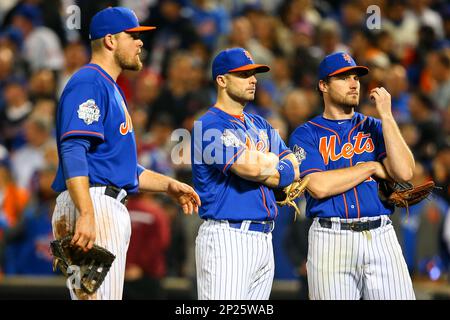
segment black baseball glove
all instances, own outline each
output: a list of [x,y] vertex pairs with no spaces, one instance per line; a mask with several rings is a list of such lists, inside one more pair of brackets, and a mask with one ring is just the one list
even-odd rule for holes
[[54,258],[53,263],[53,269],[55,272],[58,267],[66,277],[69,277],[76,267],[77,272],[76,276],[80,278],[74,280],[81,285],[79,289],[88,294],[95,293],[103,282],[116,256],[106,249],[94,244],[93,248],[86,252],[83,251],[78,247],[71,245],[72,234],[65,237],[59,240],[52,241],[50,245],[51,251]]

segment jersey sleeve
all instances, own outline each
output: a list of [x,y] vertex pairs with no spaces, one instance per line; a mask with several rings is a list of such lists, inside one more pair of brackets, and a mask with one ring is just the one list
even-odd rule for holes
[[289,146],[293,152],[300,164],[300,177],[303,177],[311,173],[324,171],[326,168],[318,147],[315,143],[313,138],[307,129],[303,127],[301,127],[294,131],[290,138],[289,142]]
[[222,124],[215,124],[215,127],[210,126],[203,128],[202,136],[195,135],[193,136],[194,154],[194,162],[197,164],[203,164],[212,165],[226,175],[231,166],[236,162],[246,149],[245,145],[245,141],[242,134],[231,126],[227,126]]
[[386,151],[385,143],[384,140],[384,136],[382,132],[382,123],[381,121],[376,119],[374,123],[373,129],[374,131],[374,135],[376,139],[375,144],[376,159],[380,162],[387,156]]
[[84,82],[76,84],[66,90],[61,98],[60,106],[58,110],[59,113],[61,141],[69,137],[76,136],[83,136],[92,137],[104,141],[104,130],[103,121],[106,109],[105,102],[106,98],[101,95],[101,90],[93,83]]

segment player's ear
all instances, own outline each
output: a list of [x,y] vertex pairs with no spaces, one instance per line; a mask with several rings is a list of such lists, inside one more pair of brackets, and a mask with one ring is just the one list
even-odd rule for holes
[[116,46],[117,39],[116,39],[115,35],[107,34],[103,39],[104,46],[109,50],[113,50]]
[[225,76],[223,75],[218,75],[216,78],[216,82],[218,86],[224,88],[226,87],[226,83]]
[[327,84],[328,84],[327,82],[323,80],[319,80],[318,87],[320,92],[324,93],[327,92]]

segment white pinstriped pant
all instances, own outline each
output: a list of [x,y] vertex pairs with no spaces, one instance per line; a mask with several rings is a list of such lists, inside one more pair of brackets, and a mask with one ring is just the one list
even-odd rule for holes
[[196,258],[198,300],[269,300],[274,274],[274,261],[272,241],[272,234],[255,231],[248,231],[249,221],[243,222],[241,229],[230,228],[227,221],[220,221],[208,220],[201,225],[196,240],[195,254]]
[[[122,299],[124,280],[126,256],[127,251],[131,234],[131,226],[130,217],[126,207],[119,200],[127,194],[120,195],[118,200],[104,194],[106,187],[90,187],[90,193],[94,208],[96,229],[96,244],[105,248],[112,252],[116,257],[103,283],[97,291],[97,292],[91,295],[82,294],[77,289],[78,297],[74,290],[70,290],[70,295],[73,300],[83,299],[90,300],[118,300]],[[79,215],[71,199],[68,191],[64,191],[56,198],[56,204],[52,219],[53,234],[56,240],[69,233],[74,233],[76,219]]]
[[[321,227],[316,217],[309,231],[309,243],[307,267],[310,300],[358,300],[362,298],[368,300],[414,300],[415,296],[412,284],[405,261],[392,224],[388,224],[390,220],[388,216],[381,216],[382,222],[380,227],[369,231],[359,232],[348,230],[340,230],[340,222],[367,221],[369,218],[353,219],[347,219],[331,218],[333,221],[331,229]],[[379,219],[381,217],[374,217],[369,220]]]

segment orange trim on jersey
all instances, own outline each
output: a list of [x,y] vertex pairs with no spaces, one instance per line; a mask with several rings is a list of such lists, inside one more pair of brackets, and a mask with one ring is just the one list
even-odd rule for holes
[[265,196],[264,191],[262,188],[262,186],[260,186],[260,190],[262,194],[264,207],[265,207],[268,213],[268,217],[270,217],[270,210],[268,209]]
[[302,174],[304,174],[311,171],[315,171],[322,172],[323,170],[316,168],[311,168],[313,169],[309,169],[305,171],[302,171]]
[[79,133],[83,134],[96,135],[104,139],[104,135],[96,132],[80,130],[74,130],[67,132],[61,136],[60,140],[61,140],[66,136],[73,133]]
[[360,210],[359,201],[358,199],[356,187],[353,188],[354,192],[356,201],[357,208],[358,218],[360,218]]
[[216,113],[210,110],[209,110],[205,113],[211,113],[215,115],[216,115]]
[[348,218],[348,208],[346,199],[345,194],[346,193],[341,194],[343,195],[345,209],[346,215],[347,220]]
[[318,124],[311,121],[307,121],[310,123],[314,125],[327,130],[333,132],[337,137],[339,145],[340,143],[341,145],[341,142],[339,134],[335,131],[331,129]]
[[246,148],[241,148],[240,151],[239,149],[237,153],[236,151],[236,154],[228,161],[223,170],[223,172],[224,174],[227,167],[228,167],[233,160],[235,158],[241,154],[245,149]]
[[89,68],[93,69],[97,71],[107,80],[115,86],[116,84],[109,78],[99,69],[93,66],[85,66],[81,69],[85,68]]
[[284,153],[292,151],[288,149],[284,151],[278,155],[279,159]]

